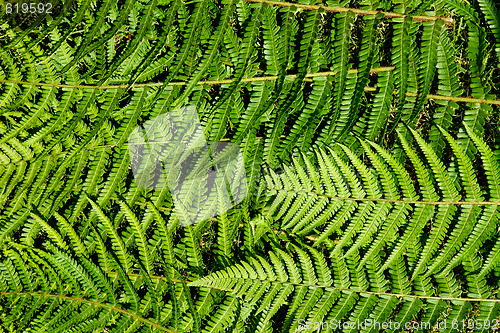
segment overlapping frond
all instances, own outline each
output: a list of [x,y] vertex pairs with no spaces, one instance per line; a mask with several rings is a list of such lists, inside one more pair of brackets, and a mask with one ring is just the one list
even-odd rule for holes
[[[498,83],[496,78],[500,38],[498,6],[492,0],[457,1],[323,1],[278,2],[263,0],[154,0],[96,1],[53,1],[53,13],[9,13],[3,3],[0,20],[0,324],[5,331],[68,332],[78,331],[259,332],[318,331],[306,323],[371,320],[381,322],[492,320],[499,316],[498,286],[493,283],[500,270],[500,242],[498,235],[500,180],[499,153],[493,150],[498,137]],[[129,134],[148,121],[188,104],[195,106],[207,142],[228,141],[240,146],[246,174],[247,197],[229,210],[187,226],[169,188],[143,188],[131,169]],[[212,206],[224,211],[222,198],[213,196]]]
[[[381,271],[390,267],[403,256],[406,248],[420,242],[418,259],[411,271],[413,280],[420,275],[428,275],[439,271],[446,266],[446,271],[468,258],[472,253],[465,251],[472,243],[476,246],[495,236],[490,232],[497,227],[495,221],[498,207],[496,174],[488,172],[489,181],[482,190],[478,184],[478,174],[462,146],[443,129],[439,128],[456,158],[459,170],[458,182],[464,193],[458,192],[442,161],[428,143],[423,140],[418,133],[412,130],[412,134],[425,159],[414,153],[415,147],[410,147],[406,141],[401,142],[414,166],[414,171],[391,157],[390,153],[375,143],[361,141],[362,147],[368,158],[367,164],[361,160],[347,147],[341,146],[347,162],[335,150],[317,152],[319,173],[307,159],[294,159],[294,167],[285,166],[283,173],[266,176],[269,192],[264,199],[263,217],[272,221],[283,231],[299,235],[316,235],[315,247],[323,243],[331,250],[331,257],[341,256],[345,258],[360,253],[359,268],[365,267],[382,248],[387,249]],[[497,162],[491,150],[469,128],[465,127],[480,150],[485,170],[497,169]],[[425,237],[421,237],[426,228],[430,228]],[[483,193],[488,193],[490,199],[486,201]],[[334,239],[334,244],[328,241]]]

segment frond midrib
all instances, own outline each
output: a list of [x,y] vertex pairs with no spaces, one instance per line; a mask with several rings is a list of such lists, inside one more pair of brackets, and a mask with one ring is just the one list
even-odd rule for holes
[[375,202],[386,202],[395,203],[412,204],[435,205],[489,205],[500,206],[500,202],[488,201],[430,201],[408,200],[389,199],[383,198],[360,198],[348,197],[330,196],[325,194],[312,191],[298,190],[285,189],[278,187],[267,186],[267,189],[273,191],[281,191],[291,193],[300,193],[309,194],[320,197],[325,197],[331,199],[340,201]]
[[4,291],[0,291],[0,296],[29,296],[42,297],[56,299],[66,300],[72,302],[86,303],[92,305],[103,308],[106,308],[118,312],[152,326],[158,329],[171,333],[176,333],[176,331],[171,330],[152,321],[142,317],[123,308],[116,307],[116,306],[80,297],[71,296],[56,294],[47,293],[27,292],[22,292],[14,291],[8,292]]
[[[500,302],[500,299],[476,298],[466,298],[442,296],[431,296],[408,294],[380,292],[374,291],[361,290],[349,288],[338,287],[329,285],[311,284],[286,282],[276,281],[278,280],[256,279],[248,277],[244,278],[225,278],[223,277],[219,279],[240,279],[261,282],[268,282],[272,284],[289,285],[295,287],[303,286],[303,287],[327,289],[343,291],[352,293],[385,296],[392,296],[400,298],[425,299],[436,300],[461,301],[466,302],[466,301],[473,302],[492,302],[496,303]],[[223,288],[215,286],[201,285],[201,287],[219,290],[223,291],[232,292],[233,288]],[[193,286],[198,285],[192,282],[191,282]],[[158,277],[164,279],[164,277]]]

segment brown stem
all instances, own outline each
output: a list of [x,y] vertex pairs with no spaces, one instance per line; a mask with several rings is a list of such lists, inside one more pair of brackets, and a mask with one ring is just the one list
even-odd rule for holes
[[[327,12],[337,12],[337,13],[350,11],[358,15],[364,16],[365,15],[375,15],[379,13],[383,14],[385,17],[390,18],[405,17],[408,15],[397,13],[372,10],[364,10],[352,8],[344,7],[328,7],[320,5],[307,5],[295,3],[285,2],[279,1],[257,0],[244,0],[248,2],[259,3],[265,3],[274,6],[291,7],[293,6],[297,8],[308,10],[317,10],[322,9]],[[422,16],[413,16],[412,19],[416,21],[434,21],[439,19],[443,20],[447,25],[452,24],[454,20],[452,18],[448,17]]]

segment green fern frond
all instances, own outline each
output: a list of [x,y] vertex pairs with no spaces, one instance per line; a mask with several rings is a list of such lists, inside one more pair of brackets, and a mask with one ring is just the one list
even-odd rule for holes
[[[500,261],[499,223],[500,189],[497,113],[499,34],[498,6],[491,0],[463,1],[309,1],[226,0],[82,1],[53,2],[53,13],[7,12],[17,2],[5,2],[0,13],[0,284],[0,325],[5,332],[163,332],[318,332],[375,332],[379,328],[331,326],[341,322],[446,323],[492,322],[500,316],[498,276]],[[187,193],[206,195],[200,212],[218,211],[218,215],[184,226],[184,211],[169,187],[143,188],[132,167],[139,158],[161,158],[147,151],[130,151],[129,135],[138,127],[189,103],[196,109],[206,142],[230,142],[239,146],[238,170],[227,170],[225,177],[247,181],[226,186],[231,197],[241,189],[241,202],[227,210],[224,198],[205,192],[210,183],[199,177]],[[155,179],[156,169],[143,177]],[[163,143],[149,136],[149,144]]]

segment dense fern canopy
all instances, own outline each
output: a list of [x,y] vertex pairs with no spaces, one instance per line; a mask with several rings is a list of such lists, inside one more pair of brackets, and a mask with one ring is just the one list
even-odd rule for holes
[[[18,0],[1,2],[0,25],[0,332],[329,332],[428,331],[446,326],[446,331],[489,332],[500,325],[500,99],[500,6],[493,0],[336,0],[287,2],[262,0],[170,0],[48,1],[31,5]],[[192,224],[184,224],[170,189],[145,187],[134,178],[129,136],[149,121],[188,105],[196,111],[206,142],[228,142],[241,149],[243,171],[231,170],[233,180],[245,174],[245,195],[234,207]]]

